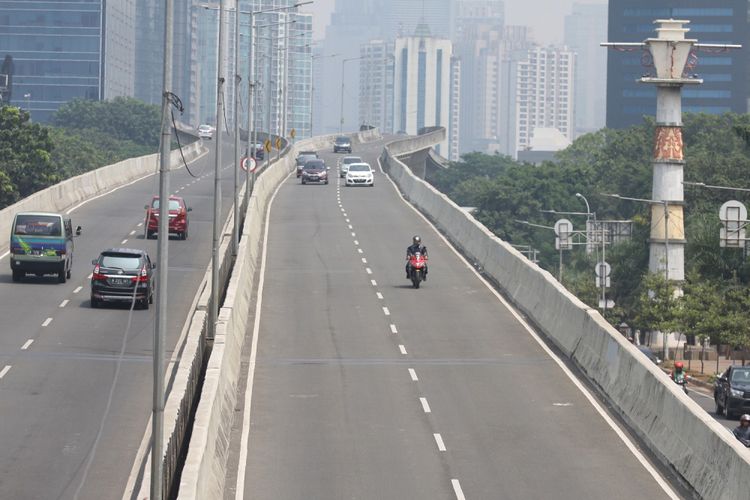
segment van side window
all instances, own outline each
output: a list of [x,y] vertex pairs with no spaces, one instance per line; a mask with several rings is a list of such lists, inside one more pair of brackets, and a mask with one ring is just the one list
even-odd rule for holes
[[71,220],[69,219],[65,219],[64,221],[64,225],[66,234],[66,238],[70,239],[73,237],[72,224]]

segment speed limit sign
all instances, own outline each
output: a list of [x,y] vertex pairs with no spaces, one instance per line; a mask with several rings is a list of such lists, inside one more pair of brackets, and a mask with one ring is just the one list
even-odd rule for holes
[[253,158],[243,157],[241,161],[241,166],[243,170],[247,171],[249,166],[250,172],[254,172],[256,168],[256,160]]

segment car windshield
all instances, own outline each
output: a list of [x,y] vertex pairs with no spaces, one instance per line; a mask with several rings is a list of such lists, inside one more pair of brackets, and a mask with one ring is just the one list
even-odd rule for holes
[[750,369],[735,369],[732,374],[731,381],[734,383],[746,384],[750,384]]
[[319,170],[324,168],[323,164],[319,162],[309,162],[304,166],[304,170]]
[[211,130],[211,127],[208,125],[201,125],[199,128],[199,130],[204,131]]
[[141,268],[141,261],[138,255],[122,253],[110,253],[101,255],[100,262],[100,266],[108,268],[114,268],[126,270],[139,269]]
[[368,165],[362,164],[354,164],[349,166],[349,172],[368,172],[370,171],[370,167]]
[[61,217],[53,215],[17,215],[14,231],[14,235],[24,235],[43,236],[58,237],[62,235],[62,224]]
[[362,161],[360,157],[346,157],[342,160],[344,164],[361,163],[361,161]]
[[336,139],[336,143],[340,144],[345,143],[349,143],[350,141],[351,140],[347,137],[337,137]]
[[[181,209],[180,202],[177,200],[171,200],[170,198],[169,203],[169,209],[170,211],[175,210],[179,210]],[[152,208],[155,209],[159,209],[159,201],[158,199],[154,199],[152,203]]]

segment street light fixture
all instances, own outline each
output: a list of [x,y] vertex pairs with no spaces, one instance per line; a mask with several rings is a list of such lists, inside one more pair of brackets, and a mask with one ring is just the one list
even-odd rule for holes
[[743,188],[726,186],[710,185],[706,184],[702,182],[693,182],[683,181],[682,184],[684,185],[700,187],[710,189],[725,190],[741,192],[750,192],[750,188]]

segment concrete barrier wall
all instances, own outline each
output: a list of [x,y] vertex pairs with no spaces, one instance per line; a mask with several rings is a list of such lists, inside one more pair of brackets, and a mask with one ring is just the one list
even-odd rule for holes
[[[0,255],[8,250],[11,228],[14,215],[19,212],[30,211],[62,212],[81,202],[138,179],[156,172],[158,167],[156,154],[126,160],[85,173],[69,179],[31,195],[16,203],[0,210]],[[186,161],[190,162],[207,151],[200,140],[183,148]],[[183,165],[179,150],[172,152],[171,161],[172,168],[177,169]]]
[[253,192],[250,197],[237,256],[227,290],[225,299],[220,311],[213,348],[206,370],[201,398],[196,414],[187,456],[182,472],[178,495],[180,499],[192,499],[223,498],[225,470],[236,404],[241,365],[241,354],[254,318],[253,298],[262,249],[266,214],[272,195],[281,182],[294,170],[297,151],[308,149],[324,149],[330,146],[334,135],[299,141],[283,156],[257,179]]
[[381,164],[408,200],[433,221],[441,231],[468,257],[483,267],[484,273],[500,287],[511,301],[566,355],[612,404],[629,426],[661,461],[672,470],[703,499],[746,499],[750,493],[750,453],[724,428],[687,396],[656,367],[593,309],[589,307],[568,291],[549,273],[536,266],[508,244],[498,238],[444,195],[426,183],[414,177],[409,168],[397,159],[397,155],[422,148],[431,139],[419,138],[401,141],[387,148],[381,157]]

